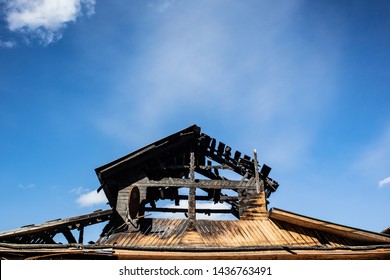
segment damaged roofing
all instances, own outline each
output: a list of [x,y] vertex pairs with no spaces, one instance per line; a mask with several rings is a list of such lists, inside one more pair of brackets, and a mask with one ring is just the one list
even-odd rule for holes
[[[201,128],[197,125],[193,125],[188,127],[113,161],[95,169],[97,175],[101,184],[99,190],[103,189],[111,206],[115,208],[117,194],[119,190],[140,180],[146,177],[150,179],[160,179],[166,177],[179,178],[188,175],[188,169],[190,153],[194,151],[198,166],[206,166],[213,161],[226,166],[236,173],[249,179],[254,176],[255,170],[254,161],[250,156],[245,155],[222,142],[220,142],[206,134],[201,132]],[[269,166],[262,164],[260,172],[260,176],[269,182],[266,187],[267,197],[278,188],[279,184],[268,176],[271,170]],[[220,180],[224,179],[216,172],[206,168],[199,168],[195,171],[210,179]]]

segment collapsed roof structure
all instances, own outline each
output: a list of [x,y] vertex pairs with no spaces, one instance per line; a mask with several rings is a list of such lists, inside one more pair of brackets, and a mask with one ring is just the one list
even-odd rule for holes
[[[107,258],[130,259],[390,259],[390,235],[386,233],[376,233],[323,221],[275,208],[268,209],[267,204],[271,194],[277,190],[279,184],[269,176],[271,168],[265,164],[259,165],[256,150],[251,157],[234,150],[229,146],[201,132],[200,127],[193,125],[100,167],[95,170],[101,185],[97,190],[105,192],[110,209],[76,217],[51,221],[42,224],[25,226],[19,229],[0,233],[0,255],[4,258]],[[108,221],[99,238],[94,244],[83,244],[84,228],[93,224]],[[69,244],[57,244],[53,239],[56,234],[63,234]],[[231,215],[226,219],[205,219],[203,215]],[[79,230],[79,240],[72,234],[72,230]],[[170,217],[168,213],[181,213],[180,217]],[[226,169],[235,180],[227,178]],[[225,207],[213,207],[213,203]]]

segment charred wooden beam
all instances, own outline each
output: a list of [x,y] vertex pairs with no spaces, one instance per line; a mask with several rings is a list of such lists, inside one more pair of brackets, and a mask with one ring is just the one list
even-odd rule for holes
[[195,201],[196,193],[196,188],[194,184],[195,180],[195,156],[193,152],[191,152],[190,159],[190,180],[192,184],[190,187],[189,191],[188,200],[188,211],[189,227],[192,228],[195,226],[196,214],[196,199]]
[[214,191],[214,195],[213,199],[214,203],[216,203],[220,201],[221,197],[221,189],[217,189],[215,190]]
[[77,242],[71,231],[68,229],[64,229],[61,231],[65,238],[67,239],[68,243],[77,243]]
[[260,179],[260,175],[258,171],[258,167],[257,152],[255,148],[254,153],[254,170],[255,174],[256,188],[257,193],[264,192],[264,184],[261,184]]
[[150,180],[147,178],[145,178],[133,184],[133,186],[142,187],[179,187],[177,188],[183,187],[187,187],[189,188],[193,186],[197,188],[210,189],[229,189],[233,190],[242,189],[256,189],[252,181],[245,181],[219,180],[212,180],[196,179],[193,183],[191,179],[173,178],[164,178],[160,180]]
[[112,209],[102,211],[100,210],[92,213],[75,217],[64,219],[56,219],[42,224],[25,226],[21,228],[0,233],[0,242],[5,242],[13,240],[17,243],[30,243],[39,242],[47,244],[51,244],[55,243],[52,237],[59,233],[63,233],[66,239],[72,243],[77,243],[75,237],[71,234],[70,230],[87,226],[109,220],[112,215]]
[[[232,201],[238,201],[238,197],[237,196],[233,196],[221,195],[219,199],[219,201],[223,202]],[[194,198],[198,201],[209,201],[213,200],[213,197],[205,196],[198,195]],[[181,200],[187,200],[188,198],[188,196],[186,195],[180,195],[177,197]]]
[[[211,143],[210,142],[211,137],[203,133],[202,133],[199,139],[200,143],[203,148],[203,152],[205,156],[222,165],[226,165],[230,167],[233,171],[241,175],[248,174],[248,177],[254,177],[256,174],[255,170],[259,167],[257,165],[255,168],[254,160],[252,160],[250,156],[246,155],[242,157],[240,152],[236,151],[233,158],[231,156],[231,148],[220,141],[218,144],[218,148],[216,149],[217,144],[215,139],[212,138]],[[271,193],[275,191],[278,187],[278,183],[272,179],[268,177],[271,168],[264,164],[259,175],[261,180],[264,181],[266,196],[269,197]]]
[[47,244],[55,244],[57,243],[53,240],[53,236],[56,234],[51,234],[44,232],[45,233],[41,234],[41,239],[42,237],[43,241],[42,243]]
[[[145,207],[145,212],[154,212],[173,213],[188,213],[188,209],[184,208],[157,208]],[[194,210],[196,213],[211,214],[231,214],[233,210],[229,209],[200,209],[198,208]]]
[[197,168],[196,171],[198,173],[210,179],[215,180],[223,180],[223,178],[217,175],[209,169],[208,168],[206,169]]
[[81,226],[79,229],[79,236],[78,243],[82,244],[84,239],[84,226]]

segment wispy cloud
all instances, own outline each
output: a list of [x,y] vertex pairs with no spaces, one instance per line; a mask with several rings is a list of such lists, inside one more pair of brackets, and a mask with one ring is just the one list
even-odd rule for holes
[[[265,146],[275,162],[292,166],[296,160],[304,158],[317,126],[330,106],[333,97],[331,87],[335,87],[337,72],[338,38],[330,37],[326,30],[311,26],[313,34],[321,33],[319,48],[312,48],[305,36],[292,38],[290,34],[296,34],[290,20],[295,17],[300,2],[287,1],[276,4],[267,1],[251,6],[235,1],[229,3],[227,9],[224,1],[189,1],[184,4],[170,6],[170,18],[163,18],[146,38],[137,42],[144,51],[137,59],[123,55],[123,75],[119,75],[114,93],[107,102],[107,112],[97,117],[97,122],[102,131],[115,138],[138,145],[163,133],[194,123],[201,125],[206,132],[216,129],[228,131],[239,127],[245,134],[241,144],[262,150],[259,144]],[[273,139],[284,139],[278,142]]]
[[62,32],[68,23],[77,21],[75,20],[84,15],[91,16],[94,12],[95,0],[14,0],[6,2],[6,20],[10,31],[16,31],[20,32],[29,38],[37,39],[42,45],[47,45],[58,40],[62,37]]
[[390,177],[388,177],[384,179],[379,182],[379,187],[381,188],[385,186],[390,184]]
[[22,190],[27,190],[31,189],[36,188],[36,185],[34,184],[30,184],[26,185],[24,184],[20,184],[19,183],[18,188],[24,189]]
[[11,49],[15,47],[16,46],[16,42],[12,40],[10,41],[4,41],[0,39],[0,48],[6,48]]
[[95,190],[90,191],[90,189],[83,186],[78,187],[73,188],[68,192],[77,196],[76,203],[81,207],[86,207],[98,205],[107,203],[108,202],[104,194],[104,192],[100,191],[102,192],[97,193],[97,191]]
[[[352,169],[371,178],[383,178],[387,175],[390,168],[390,128],[390,124],[383,129],[382,133],[377,135],[372,141],[361,150],[352,166]],[[383,184],[387,184],[387,179],[382,180]]]
[[89,189],[82,186],[78,186],[80,187],[76,187],[70,190],[69,193],[77,195],[80,195],[81,194],[89,191]]
[[98,193],[96,190],[95,190],[82,194],[77,198],[76,203],[81,207],[86,207],[104,204],[107,203],[107,199],[105,196],[104,192],[102,191]]
[[149,7],[157,9],[159,12],[163,12],[167,9],[174,4],[175,0],[154,0],[149,3]]

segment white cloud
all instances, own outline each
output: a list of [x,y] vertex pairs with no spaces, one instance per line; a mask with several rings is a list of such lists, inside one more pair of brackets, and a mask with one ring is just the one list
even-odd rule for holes
[[70,193],[79,196],[76,200],[76,202],[79,206],[84,207],[92,206],[101,204],[106,203],[107,203],[107,200],[104,194],[104,192],[99,192],[98,194],[96,190],[90,191],[89,189],[82,186],[80,186],[72,189],[68,192]]
[[19,31],[34,38],[38,39],[45,45],[49,44],[61,38],[62,36],[61,30],[70,22],[75,22],[77,18],[85,14],[88,16],[94,13],[95,0],[14,0],[7,3],[6,12],[6,19],[8,23],[8,28],[12,31]]
[[14,41],[4,41],[0,40],[0,48],[6,48],[10,49],[15,47],[16,46],[16,42]]
[[381,188],[385,186],[386,185],[390,184],[390,177],[388,177],[384,179],[379,182],[379,187],[381,187]]
[[25,190],[32,189],[36,187],[36,185],[34,184],[30,184],[26,185],[24,184],[19,184],[18,187]]
[[79,187],[71,189],[69,192],[70,193],[74,194],[79,195],[81,194],[89,191],[90,190],[82,186],[79,186]]
[[155,0],[151,2],[150,1],[149,6],[156,9],[160,12],[164,12],[167,9],[174,4],[175,0]]
[[107,200],[103,191],[99,192],[99,193],[95,190],[89,192],[88,193],[82,194],[77,198],[76,202],[78,205],[82,207],[86,207],[98,205],[107,203]]

